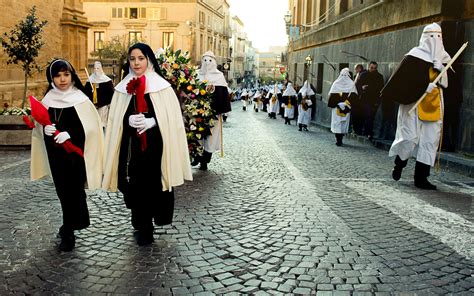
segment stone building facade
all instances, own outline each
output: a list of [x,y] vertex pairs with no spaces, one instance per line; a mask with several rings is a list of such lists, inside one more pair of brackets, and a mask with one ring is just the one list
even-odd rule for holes
[[84,0],[84,10],[88,19],[92,26],[88,33],[89,45],[87,49],[88,54],[98,49],[100,43],[109,41],[112,37],[117,36],[127,41],[142,40],[151,46],[153,50],[170,46],[175,49],[180,49],[191,52],[192,63],[198,63],[202,54],[209,50],[213,51],[219,63],[225,62],[229,57],[230,22],[229,5],[226,0],[152,0],[148,1],[128,0]]
[[[54,6],[50,1],[32,0],[0,0],[0,8],[3,16],[0,20],[0,33],[8,32],[21,20],[25,18],[32,6],[36,5],[38,19],[49,21],[44,28],[43,39],[45,44],[41,50],[37,61],[41,66],[45,67],[48,61],[55,57],[61,57],[70,61],[77,70],[83,69],[86,65],[87,61],[87,31],[89,26],[84,15],[82,0],[74,0],[54,1]],[[23,72],[19,65],[7,65],[7,55],[0,49],[0,103],[18,106],[21,102],[23,93],[24,77]],[[28,94],[35,95],[41,97],[47,85],[44,72],[36,74],[28,80]]]
[[[332,83],[337,77],[340,69],[348,67],[352,70],[355,64],[362,63],[367,67],[367,62],[373,60],[379,63],[379,72],[383,74],[386,82],[406,52],[418,44],[424,25],[437,21],[442,27],[445,48],[452,56],[466,40],[472,42],[455,65],[456,74],[450,72],[450,87],[445,93],[445,111],[443,149],[449,151],[456,151],[469,154],[474,154],[474,72],[474,1],[466,0],[326,0],[289,0],[289,10],[292,17],[289,26],[289,48],[288,57],[289,79],[300,86],[307,78],[317,90],[316,112],[313,120],[317,123],[326,126],[330,126],[330,111],[327,105],[327,94]],[[379,108],[374,129],[375,136],[389,140],[393,139],[395,130],[397,106],[384,102],[386,106]],[[382,108],[390,111],[382,117]],[[307,63],[307,57],[311,57],[312,63]]]

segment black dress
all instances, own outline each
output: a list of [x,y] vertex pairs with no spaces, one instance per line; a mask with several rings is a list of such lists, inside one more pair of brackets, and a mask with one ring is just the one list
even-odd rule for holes
[[[69,153],[60,145],[55,143],[54,136],[46,136],[45,134],[44,138],[50,167],[57,194],[61,204],[63,215],[63,227],[68,230],[79,230],[88,227],[90,223],[85,191],[84,187],[87,179],[86,174],[84,158],[75,153]],[[62,108],[56,108],[50,107],[48,111],[52,122],[60,132],[68,132],[72,143],[83,150],[85,143],[85,134],[82,124],[74,107]]]
[[[94,105],[98,108],[111,104],[111,100],[114,93],[114,87],[112,82],[110,79],[110,81],[99,83],[97,89],[97,103]],[[90,100],[93,102],[93,91],[91,83],[88,81],[85,85],[86,90],[89,95]]]
[[[141,141],[137,134],[137,129],[130,127],[128,120],[130,115],[136,114],[135,109],[135,103],[136,97],[133,96],[123,119],[123,131],[120,149],[118,172],[118,189],[123,193],[126,206],[132,210],[132,225],[137,230],[149,230],[153,229],[152,219],[158,225],[166,225],[172,222],[174,204],[174,192],[162,191],[161,178],[161,163],[163,148],[163,144],[162,139],[158,125],[146,131],[147,148],[143,151],[141,149]],[[145,117],[150,118],[154,117],[157,123],[158,123],[149,95],[145,93],[145,99],[149,110]]]

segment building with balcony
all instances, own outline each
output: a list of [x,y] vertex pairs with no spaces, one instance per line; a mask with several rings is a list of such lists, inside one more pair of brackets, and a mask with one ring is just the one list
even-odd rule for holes
[[89,44],[88,49],[89,54],[98,50],[102,43],[109,41],[116,35],[127,43],[136,40],[144,41],[151,46],[154,51],[160,48],[170,47],[174,49],[180,49],[190,52],[193,63],[197,64],[200,60],[203,53],[210,50],[214,52],[219,63],[224,63],[230,56],[229,48],[230,30],[230,24],[229,5],[226,0],[171,0],[167,1],[153,0],[148,1],[100,0],[84,0],[84,10],[89,21],[92,26],[88,33]]
[[[469,0],[346,0],[289,0],[289,11],[291,15],[287,23],[289,36],[288,65],[289,79],[299,86],[308,79],[314,86],[318,95],[314,121],[325,126],[330,126],[330,112],[326,102],[329,89],[332,83],[337,77],[340,69],[348,67],[352,70],[355,64],[362,63],[366,68],[369,61],[377,61],[379,70],[386,82],[403,57],[412,47],[417,46],[424,26],[433,22],[439,22],[443,30],[444,47],[452,57],[465,41],[474,40],[474,2]],[[445,92],[445,104],[443,150],[474,154],[474,86],[472,82],[474,75],[474,48],[471,44],[454,66],[456,73],[450,73],[450,86]],[[383,102],[377,113],[374,131],[376,137],[388,140],[393,139],[395,130],[397,106],[390,102]]]

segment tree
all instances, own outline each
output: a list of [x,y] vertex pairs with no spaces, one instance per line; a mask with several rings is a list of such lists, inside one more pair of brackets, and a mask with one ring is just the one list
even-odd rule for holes
[[1,43],[4,50],[8,56],[7,64],[20,64],[24,73],[24,91],[23,95],[22,108],[25,107],[27,88],[28,77],[31,77],[35,70],[40,71],[41,67],[35,62],[40,50],[44,44],[42,40],[42,32],[43,28],[47,23],[47,21],[40,21],[36,15],[36,7],[33,6],[26,18],[18,23],[8,34],[4,33],[0,38]]

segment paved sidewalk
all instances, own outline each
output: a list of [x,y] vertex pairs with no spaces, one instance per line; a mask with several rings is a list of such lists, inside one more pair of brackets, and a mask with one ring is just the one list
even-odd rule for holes
[[237,104],[224,126],[225,158],[214,155],[208,171],[194,170],[194,180],[177,189],[175,217],[173,225],[155,229],[155,243],[147,247],[138,247],[133,240],[129,214],[120,195],[106,192],[90,192],[88,202],[92,220],[89,229],[78,232],[76,249],[69,253],[58,253],[56,233],[61,223],[60,208],[51,179],[29,182],[29,151],[8,152],[0,154],[0,271],[0,295],[19,294],[49,295],[53,294],[96,295],[178,295],[248,294],[263,295],[290,293],[297,295],[391,295],[474,294],[473,262],[474,214],[474,179],[447,170],[432,178],[440,190],[431,193],[413,187],[413,161],[409,163],[399,183],[390,179],[391,162],[384,151],[352,139],[345,139],[344,147],[335,147],[333,135],[322,129],[312,127],[310,132],[298,132],[295,125],[285,126],[282,119],[269,120],[265,113],[243,112]]

